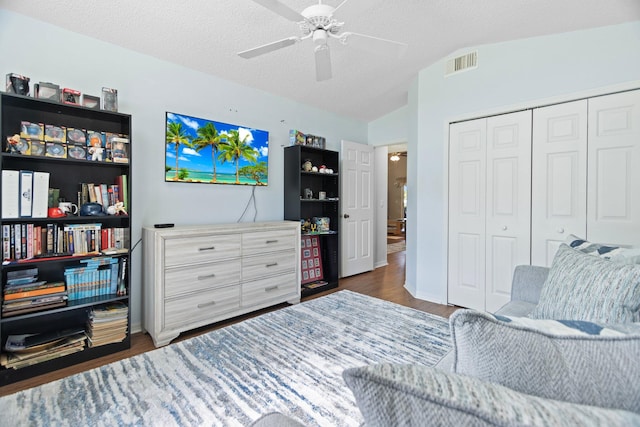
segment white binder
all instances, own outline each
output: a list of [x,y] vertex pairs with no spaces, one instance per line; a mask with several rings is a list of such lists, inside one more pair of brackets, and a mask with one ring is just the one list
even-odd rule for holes
[[46,218],[48,214],[48,194],[50,174],[49,172],[39,172],[37,171],[33,173],[33,201],[32,218]]
[[9,218],[19,218],[19,171],[11,170],[2,170],[2,194],[1,198],[2,208],[2,218],[8,219]]
[[32,215],[33,182],[33,171],[22,170],[20,173],[20,217],[31,217]]

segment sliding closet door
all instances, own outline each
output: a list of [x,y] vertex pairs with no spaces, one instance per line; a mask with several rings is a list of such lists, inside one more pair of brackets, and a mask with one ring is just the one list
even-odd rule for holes
[[512,277],[516,264],[530,264],[531,179],[531,139],[532,111],[524,111],[487,118],[486,191],[486,281],[485,309],[490,312],[494,312],[510,301]]
[[450,125],[449,166],[449,201],[448,302],[452,304],[484,311],[485,300],[485,213],[486,119],[479,119]]
[[587,238],[592,241],[615,244],[630,245],[640,245],[640,89],[606,96],[590,98],[589,105],[588,180],[589,194],[587,208]]
[[533,111],[532,184],[532,265],[550,266],[560,244],[565,241],[568,235],[572,234],[586,239],[587,169],[587,100],[573,102],[538,108]]

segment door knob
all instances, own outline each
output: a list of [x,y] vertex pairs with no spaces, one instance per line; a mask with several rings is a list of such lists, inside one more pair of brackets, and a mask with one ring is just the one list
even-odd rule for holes
[[564,228],[559,228],[558,227],[557,232],[561,234],[564,233],[565,229],[564,231]]
[[343,216],[345,219],[350,217],[348,213],[347,215],[346,212]]
[[507,226],[503,226],[502,229],[504,231],[505,231],[509,228]]

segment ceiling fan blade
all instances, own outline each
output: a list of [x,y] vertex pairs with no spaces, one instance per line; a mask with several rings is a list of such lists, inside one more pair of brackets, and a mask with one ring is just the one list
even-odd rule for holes
[[334,8],[333,13],[334,13],[346,3],[347,3],[348,0],[343,0],[339,5]]
[[408,45],[404,43],[380,38],[351,32],[344,32],[340,38],[343,44],[376,54],[399,58],[403,56],[406,52]]
[[301,14],[290,8],[277,0],[253,0],[254,2],[259,4],[277,14],[289,20],[296,22],[304,21],[306,19]]
[[315,51],[316,75],[316,81],[322,81],[331,79],[332,75],[331,63],[330,56],[329,46],[325,44],[316,46]]
[[278,50],[292,45],[300,41],[299,37],[290,37],[285,39],[284,39],[247,50],[237,53],[241,57],[247,59],[255,57]]

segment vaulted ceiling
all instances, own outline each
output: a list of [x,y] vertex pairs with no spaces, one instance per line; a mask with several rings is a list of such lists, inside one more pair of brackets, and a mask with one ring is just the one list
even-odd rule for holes
[[[349,0],[337,10],[335,18],[344,23],[344,30],[408,43],[407,53],[400,60],[376,55],[330,40],[333,79],[318,82],[315,77],[313,42],[307,41],[252,59],[239,58],[238,52],[288,37],[301,35],[298,25],[250,0],[0,0],[0,7],[126,48],[342,115],[365,121],[373,120],[406,104],[408,87],[418,71],[462,48],[529,37],[584,29],[640,20],[640,0]],[[313,4],[314,0],[279,0],[283,4],[299,12]],[[325,4],[338,7],[344,0],[325,0]]]

